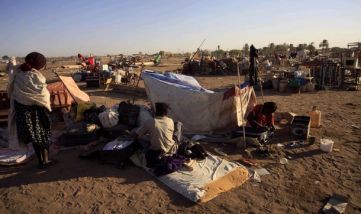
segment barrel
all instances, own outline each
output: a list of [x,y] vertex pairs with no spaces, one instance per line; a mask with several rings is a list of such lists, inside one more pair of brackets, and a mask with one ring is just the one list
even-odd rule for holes
[[279,92],[286,92],[287,91],[288,81],[289,80],[280,80],[279,87]]

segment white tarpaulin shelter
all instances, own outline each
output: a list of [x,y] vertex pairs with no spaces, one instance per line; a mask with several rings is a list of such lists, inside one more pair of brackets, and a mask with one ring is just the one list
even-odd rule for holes
[[[254,91],[252,87],[246,86],[242,88],[235,86],[224,92],[214,92],[201,87],[195,78],[189,76],[171,73],[166,73],[162,74],[149,71],[142,72],[142,79],[144,80],[146,92],[153,106],[157,102],[162,102],[167,103],[170,107],[169,115],[172,119],[183,123],[185,132],[192,133],[204,133],[212,131],[226,131],[239,126],[245,123],[244,117],[253,107],[256,103],[256,99]],[[243,112],[241,107],[243,105]]]

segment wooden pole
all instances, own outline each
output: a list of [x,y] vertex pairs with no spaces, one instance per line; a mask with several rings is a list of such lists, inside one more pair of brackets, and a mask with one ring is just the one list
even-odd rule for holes
[[196,51],[192,56],[189,61],[191,62],[195,56],[198,52],[205,41],[207,39],[204,39],[199,46]]
[[264,97],[263,90],[262,81],[261,74],[262,76],[264,72],[263,71],[263,67],[260,68],[259,65],[258,61],[257,63],[258,76],[257,79],[258,77],[258,82],[260,86],[261,94],[262,102],[264,105]]
[[264,96],[263,91],[262,80],[259,76],[259,81],[258,81],[260,85],[261,94],[262,100],[263,105],[264,103]]
[[144,65],[141,66],[141,71],[139,76],[137,82],[135,89],[135,93],[133,97],[132,104],[136,103],[135,102],[135,100],[137,93],[137,91],[141,77],[142,71],[143,73]]
[[[245,126],[244,121],[245,123],[244,119],[245,115],[244,116],[243,106],[243,102],[242,95],[241,93],[240,98],[241,107],[242,121],[243,137],[244,143],[244,148],[245,150],[247,145],[246,141]],[[237,67],[238,81],[238,85],[239,89],[241,87],[240,85],[241,83],[240,84],[241,79],[240,81],[240,76],[239,65],[237,61]]]

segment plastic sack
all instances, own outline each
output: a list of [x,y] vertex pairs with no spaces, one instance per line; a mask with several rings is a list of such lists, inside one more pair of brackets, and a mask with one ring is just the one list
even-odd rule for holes
[[103,128],[111,128],[117,125],[119,120],[119,116],[118,112],[117,112],[112,109],[109,109],[103,112],[98,115],[100,121]]

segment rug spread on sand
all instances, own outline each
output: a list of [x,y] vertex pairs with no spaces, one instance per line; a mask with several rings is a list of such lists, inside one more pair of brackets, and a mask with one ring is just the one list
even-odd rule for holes
[[[216,156],[210,155],[207,158],[201,161],[195,161],[192,165],[193,171],[180,170],[164,176],[157,177],[157,179],[175,191],[194,202],[206,202],[216,197],[220,194],[242,185],[249,177],[249,173],[247,168],[240,164],[228,161]],[[130,158],[136,165],[141,167],[151,173],[151,169],[145,167],[145,160],[144,155],[140,153],[137,153]]]

